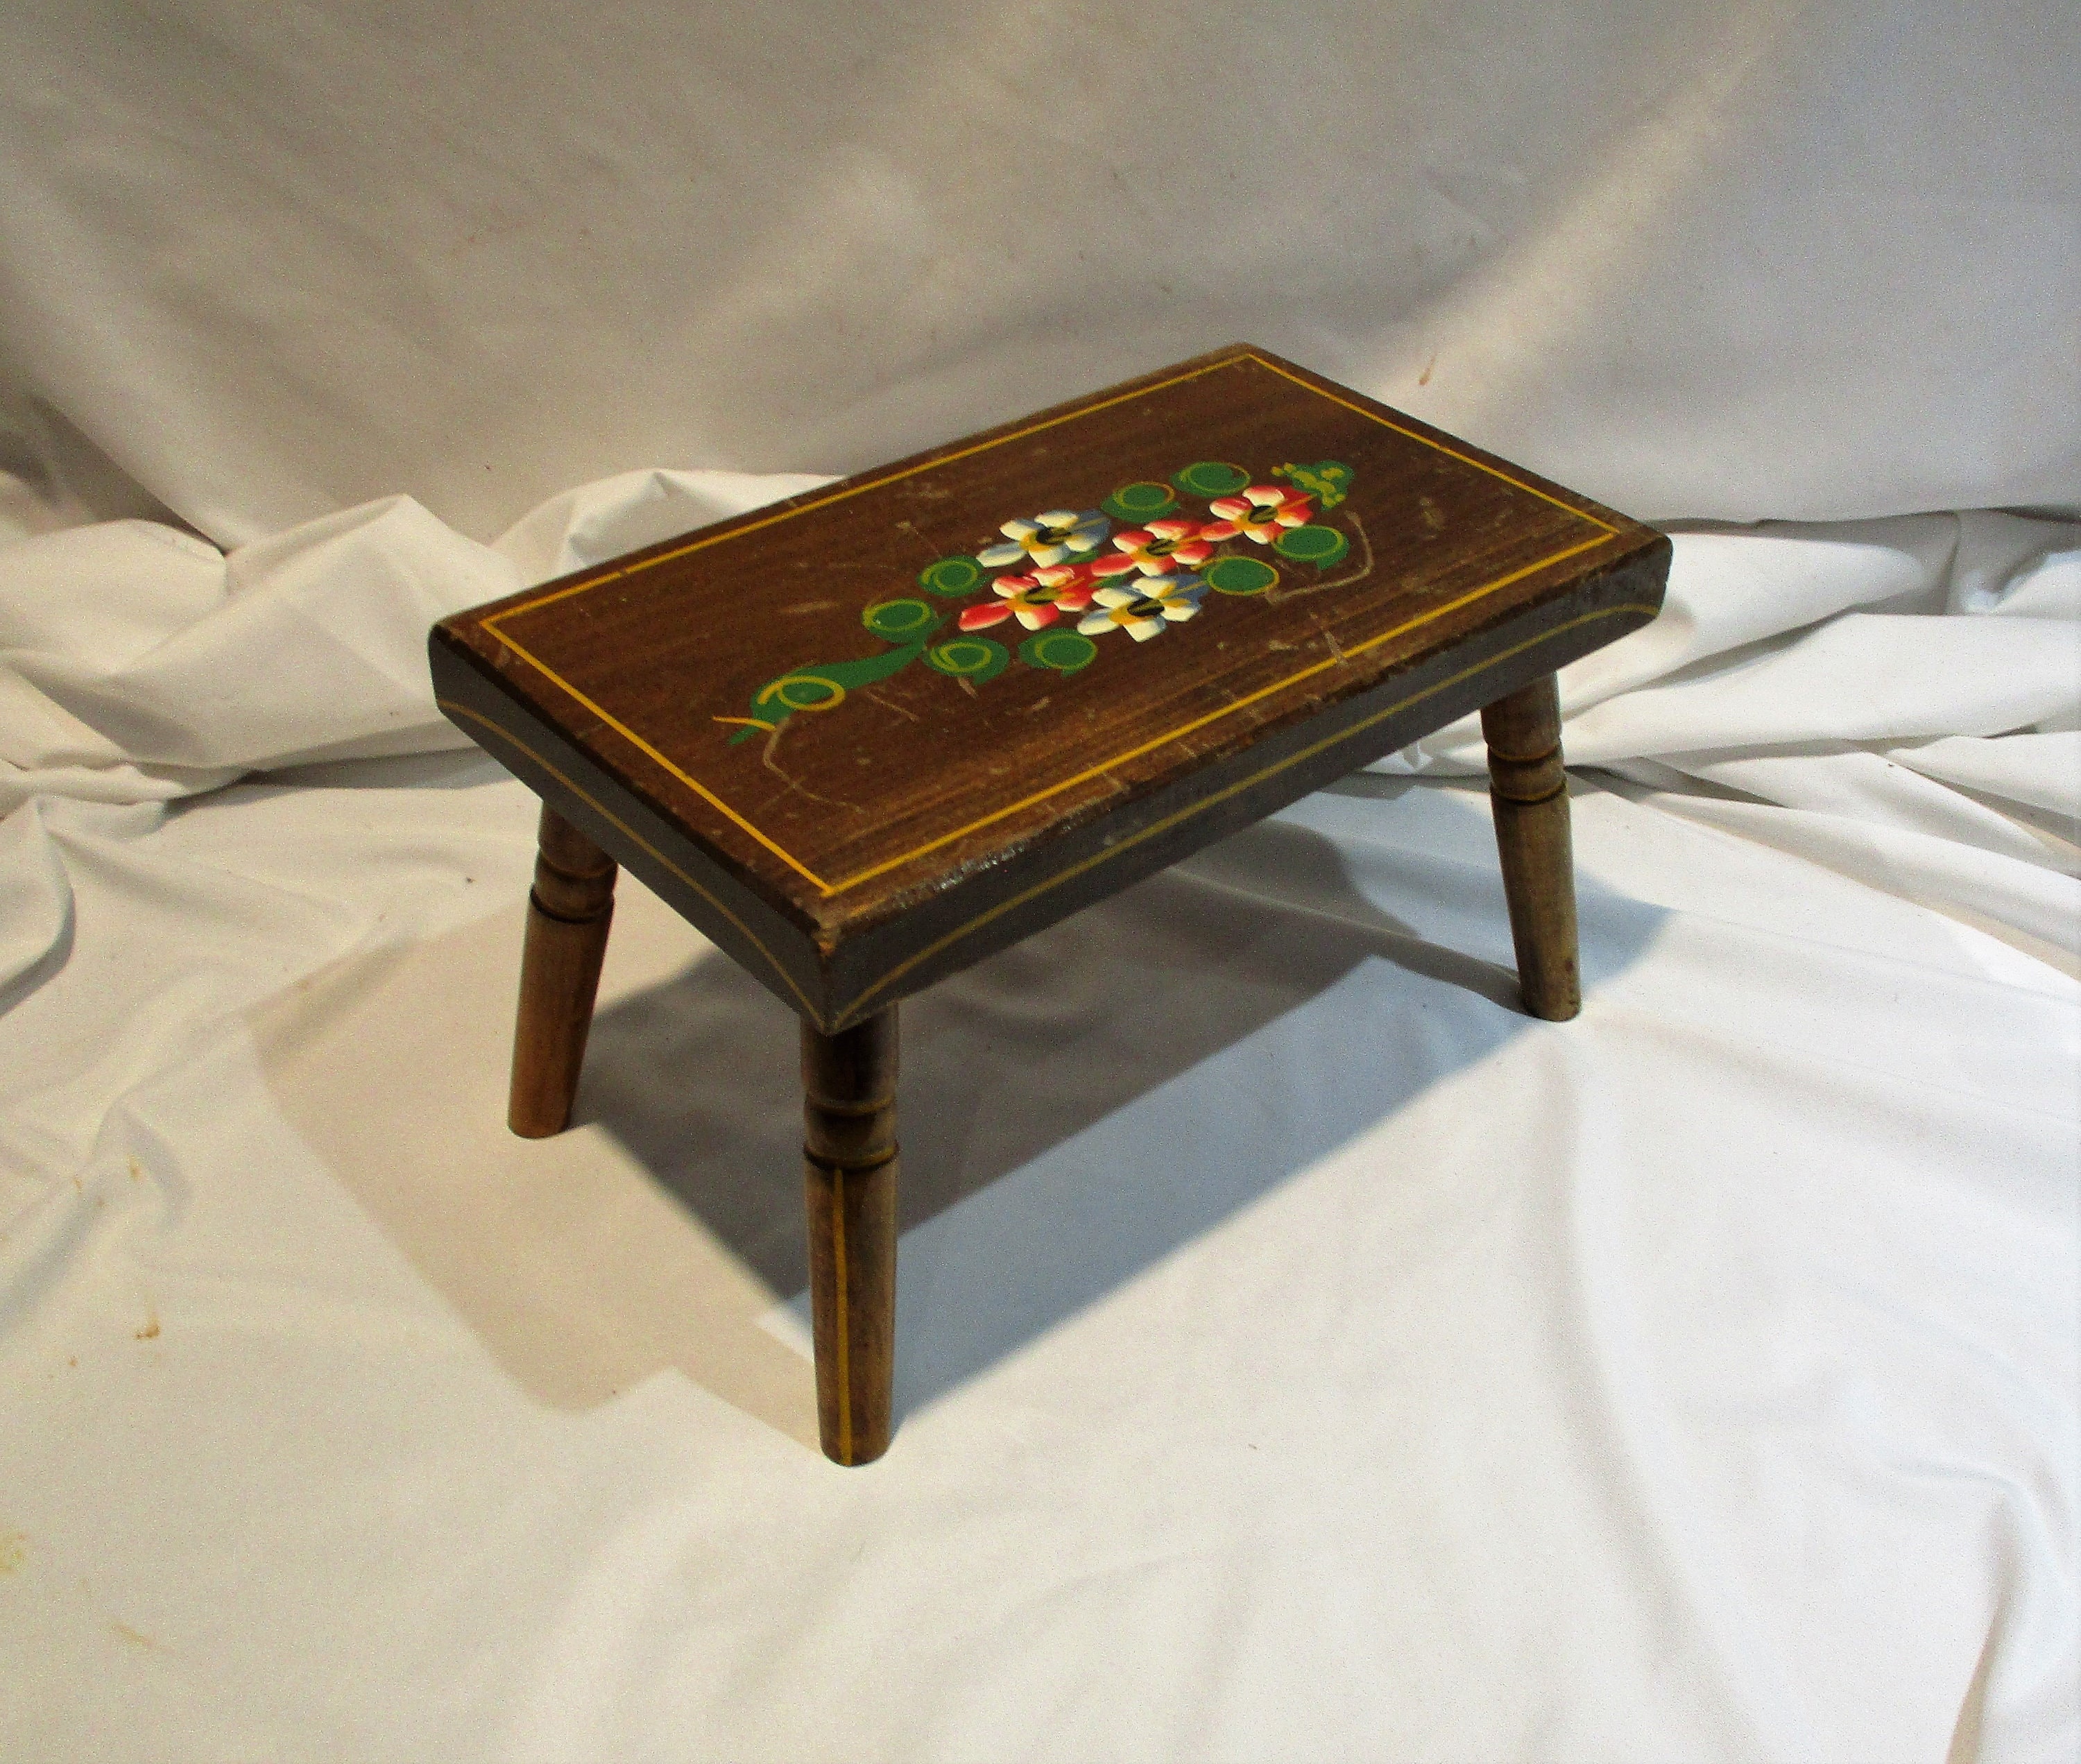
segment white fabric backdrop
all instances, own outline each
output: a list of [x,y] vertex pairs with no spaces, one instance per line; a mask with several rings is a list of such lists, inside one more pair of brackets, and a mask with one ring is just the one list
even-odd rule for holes
[[0,355],[15,357],[27,421],[68,461],[88,439],[189,522],[230,543],[401,490],[481,540],[566,485],[650,465],[849,471],[1241,337],[1271,346],[1642,517],[1827,518],[2081,500],[2081,69],[2070,0],[1957,6],[1942,0],[1389,3],[902,5],[439,6],[15,0],[0,58]]
[[[1814,6],[549,13],[19,7],[0,21],[0,327],[12,382],[12,543],[0,546],[0,1753],[26,1758],[2062,1759],[2080,1746],[2081,1320],[2081,525],[1974,506],[2076,503],[2075,55],[2060,9]],[[433,713],[423,636],[440,614],[792,490],[837,470],[1246,334],[1680,529],[1668,611],[1566,674],[1588,1003],[1567,1027],[1520,1016],[1471,729],[1440,735],[907,1005],[898,1438],[881,1466],[841,1472],[814,1451],[786,1014],[627,883],[576,1131],[536,1145],[504,1133],[501,1094],[532,804]]]

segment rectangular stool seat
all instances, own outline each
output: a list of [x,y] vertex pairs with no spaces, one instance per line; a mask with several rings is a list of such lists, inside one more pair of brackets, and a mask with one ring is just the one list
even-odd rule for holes
[[[444,622],[432,649],[439,698],[460,724],[553,800],[560,789],[638,845],[629,860],[645,880],[802,1014],[830,1031],[1007,945],[1646,622],[1658,607],[1668,543],[1659,535],[1256,349],[1234,349],[853,478]],[[1198,564],[1094,577],[1097,590],[1198,578],[1145,618],[1037,583],[1001,618],[994,580],[1125,557],[1116,540],[1169,516],[1202,527],[1224,523],[1211,506],[1260,485],[1289,498]],[[1004,530],[1061,510],[1079,517],[1075,548],[1012,539]]]

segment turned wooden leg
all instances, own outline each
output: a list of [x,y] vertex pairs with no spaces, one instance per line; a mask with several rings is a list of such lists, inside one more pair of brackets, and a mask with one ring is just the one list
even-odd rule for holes
[[893,1006],[855,1027],[827,1036],[805,1022],[801,1031],[810,1278],[821,1437],[825,1455],[843,1465],[872,1462],[888,1448],[891,1430],[896,1258],[898,1014]]
[[1581,1008],[1569,813],[1555,677],[1549,674],[1482,709],[1482,721],[1489,756],[1492,808],[1524,1006],[1532,1015],[1556,1021],[1573,1018]]
[[509,1126],[520,1136],[542,1137],[561,1132],[568,1124],[582,1061],[611,922],[617,866],[605,853],[545,803],[540,816],[538,855],[524,945],[509,1106]]

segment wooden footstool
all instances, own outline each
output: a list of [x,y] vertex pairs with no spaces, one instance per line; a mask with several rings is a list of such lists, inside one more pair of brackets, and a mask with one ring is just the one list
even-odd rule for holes
[[509,1119],[516,1133],[550,1135],[569,1120],[620,866],[625,865],[801,1017],[812,1294],[822,1441],[842,1464],[877,1458],[890,1437],[895,1266],[897,1002],[1478,708],[1489,750],[1495,820],[1525,1006],[1564,1019],[1579,1010],[1574,897],[1553,670],[1650,620],[1660,607],[1671,548],[1659,534],[1259,349],[1238,346],[636,552],[440,623],[431,635],[431,666],[441,708],[544,801],[523,966]]

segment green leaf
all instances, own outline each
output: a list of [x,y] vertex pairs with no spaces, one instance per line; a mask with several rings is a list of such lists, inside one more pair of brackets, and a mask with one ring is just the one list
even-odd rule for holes
[[730,738],[731,746],[776,729],[797,712],[823,712],[838,708],[850,692],[894,674],[925,653],[923,641],[885,650],[880,655],[832,664],[811,663],[793,668],[766,682],[751,698],[750,718],[741,720],[749,725]]
[[927,666],[944,674],[982,682],[994,678],[1009,666],[1011,656],[1003,645],[991,640],[964,634],[927,649],[923,656]]
[[1242,556],[1218,557],[1198,572],[1208,585],[1221,594],[1233,595],[1251,595],[1263,592],[1278,582],[1280,574],[1276,566],[1259,559]]
[[1168,485],[1144,480],[1117,488],[1100,504],[1101,510],[1117,521],[1135,527],[1161,517],[1177,506],[1177,496]]
[[935,613],[927,602],[906,597],[868,606],[862,613],[861,622],[873,634],[891,642],[911,642],[921,640],[944,622],[941,616]]
[[1319,570],[1331,567],[1347,555],[1350,543],[1343,533],[1336,528],[1312,524],[1286,531],[1273,542],[1273,549],[1282,556],[1297,562],[1312,563]]
[[963,555],[940,558],[922,570],[917,578],[919,585],[935,594],[953,598],[973,592],[982,584],[986,572],[973,556]]
[[1173,474],[1171,481],[1180,492],[1196,497],[1211,498],[1233,494],[1249,486],[1252,478],[1243,467],[1221,461],[1198,461]]
[[1088,666],[1098,653],[1095,641],[1074,632],[1057,629],[1030,636],[1019,645],[1017,653],[1019,660],[1028,666],[1053,671],[1067,676]]

